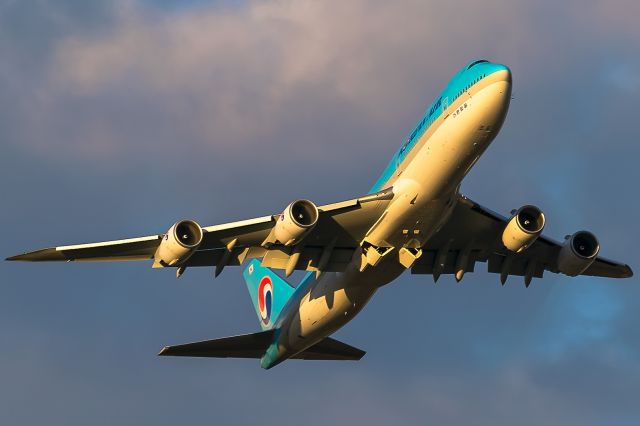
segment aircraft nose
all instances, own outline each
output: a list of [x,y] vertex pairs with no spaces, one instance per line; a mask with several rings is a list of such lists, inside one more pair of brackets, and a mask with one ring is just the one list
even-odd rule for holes
[[511,72],[508,66],[501,64],[500,64],[495,63],[491,64],[492,69],[492,73],[496,73],[502,80],[510,84],[512,83],[512,79]]
[[509,106],[511,98],[512,82],[512,77],[510,69],[506,65],[493,63],[489,65],[490,70],[487,74],[491,79],[491,83],[488,89],[491,93],[490,102],[494,103],[490,106],[487,103],[487,110],[492,111],[495,115],[489,121],[493,122],[496,133],[500,128],[506,116]]

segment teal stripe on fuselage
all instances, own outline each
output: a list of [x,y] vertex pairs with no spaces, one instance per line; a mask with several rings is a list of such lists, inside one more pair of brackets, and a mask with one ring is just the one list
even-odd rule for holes
[[487,76],[499,71],[508,69],[505,65],[492,63],[482,60],[471,62],[461,69],[449,82],[445,88],[428,109],[416,126],[408,136],[404,143],[396,152],[382,174],[368,193],[373,193],[382,190],[389,186],[387,182],[391,179],[398,167],[415,146],[422,136],[437,119],[442,115],[445,110],[461,96],[472,86]]

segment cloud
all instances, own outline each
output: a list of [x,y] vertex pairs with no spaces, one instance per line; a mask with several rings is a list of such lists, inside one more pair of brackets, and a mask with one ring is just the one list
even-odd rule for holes
[[[449,76],[470,59],[482,56],[506,62],[536,84],[566,69],[570,60],[587,60],[591,43],[628,38],[637,34],[635,27],[608,9],[605,18],[618,24],[612,28],[602,24],[600,6],[561,5],[555,19],[548,20],[549,32],[527,17],[546,14],[548,6],[495,0],[488,3],[465,5],[461,14],[460,4],[407,1],[400,6],[386,2],[249,2],[243,7],[195,4],[175,11],[129,1],[114,2],[110,8],[95,8],[107,17],[93,30],[85,25],[74,28],[73,8],[45,8],[53,16],[48,48],[35,66],[41,68],[21,88],[18,105],[23,123],[16,138],[41,155],[64,162],[68,159],[106,157],[120,164],[128,164],[127,158],[163,150],[172,155],[175,143],[194,153],[231,152],[253,149],[272,161],[280,157],[273,153],[287,148],[292,159],[327,156],[337,148],[355,155],[366,144],[389,151],[404,134]],[[582,39],[556,36],[564,26],[579,28]],[[336,113],[350,124],[333,134],[326,130],[335,127]],[[22,78],[10,67],[6,80]],[[302,140],[295,150],[286,138]],[[592,35],[583,33],[584,27],[595,28]],[[389,132],[372,130],[373,123]],[[553,51],[544,48],[551,43],[557,45]],[[90,17],[98,13],[86,6]]]
[[[386,3],[254,2],[243,8],[202,8],[188,9],[167,15],[121,1],[113,13],[113,25],[110,31],[87,32],[82,31],[57,38],[44,65],[45,75],[27,101],[34,126],[27,126],[29,144],[54,156],[61,150],[85,157],[110,154],[122,156],[123,151],[134,149],[146,150],[158,145],[169,144],[167,134],[196,150],[206,145],[227,149],[260,148],[259,140],[266,138],[280,149],[278,139],[319,131],[335,120],[330,111],[357,118],[363,128],[368,122],[394,123],[386,105],[417,115],[440,85],[428,86],[425,72],[440,73],[442,82],[453,70],[450,65],[431,61],[449,55],[449,43],[441,43],[448,30],[445,19],[437,18],[429,6],[418,2],[408,2],[414,14]],[[463,31],[448,35],[461,42],[476,30],[491,36],[492,30],[470,19],[464,22]],[[451,18],[457,13],[453,7],[441,7],[442,14]],[[53,129],[57,136],[55,145],[46,139]],[[458,63],[465,63],[471,57],[461,52]],[[333,146],[344,145],[339,141],[324,141]],[[118,128],[126,128],[130,136],[119,133]],[[362,10],[367,10],[367,19],[361,19]],[[311,141],[323,140],[318,134]]]

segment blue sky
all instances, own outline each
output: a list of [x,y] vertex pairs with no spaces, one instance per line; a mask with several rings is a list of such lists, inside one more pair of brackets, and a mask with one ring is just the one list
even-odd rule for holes
[[[578,229],[591,229],[600,239],[603,255],[638,266],[636,217],[640,216],[636,99],[640,93],[639,7],[636,1],[582,2],[515,1],[461,2],[190,2],[179,7],[165,1],[1,1],[0,8],[0,167],[4,257],[38,247],[160,233],[181,217],[211,224],[278,212],[298,196],[324,203],[364,194],[427,106],[456,71],[471,59],[482,57],[511,66],[514,78],[513,100],[504,129],[462,185],[463,193],[501,213],[530,202],[545,209],[548,235],[557,239]],[[239,269],[228,269],[214,282],[212,269],[191,269],[177,282],[171,272],[152,270],[148,264],[2,264],[0,292],[0,423],[65,425],[213,423],[315,424],[339,423],[473,425],[499,424],[632,425],[639,419],[640,353],[638,278],[620,281],[547,275],[527,289],[514,277],[504,287],[480,265],[459,284],[445,276],[435,286],[429,277],[405,275],[382,290],[337,337],[369,352],[360,363],[288,362],[266,373],[252,360],[165,359],[154,356],[163,345],[259,330]]]

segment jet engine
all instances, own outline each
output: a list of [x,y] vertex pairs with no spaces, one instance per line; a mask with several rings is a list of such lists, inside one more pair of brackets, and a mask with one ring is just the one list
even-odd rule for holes
[[308,200],[297,200],[288,205],[284,211],[280,216],[273,230],[273,235],[275,239],[286,246],[290,246],[298,243],[314,228],[317,223],[319,215],[319,211],[314,203]]
[[172,266],[181,264],[189,258],[196,250],[202,241],[203,237],[203,231],[199,224],[191,220],[182,220],[174,224],[165,234],[161,243],[158,247],[154,256],[155,262],[165,266]]
[[505,247],[509,250],[518,253],[523,251],[533,244],[543,230],[545,223],[545,217],[542,211],[538,208],[532,205],[526,205],[514,212],[512,217],[508,222],[502,234],[502,241]]
[[578,231],[566,239],[558,256],[558,268],[560,272],[569,276],[577,276],[586,270],[595,260],[599,252],[600,247],[597,238],[591,232],[585,231]]

